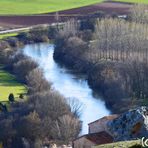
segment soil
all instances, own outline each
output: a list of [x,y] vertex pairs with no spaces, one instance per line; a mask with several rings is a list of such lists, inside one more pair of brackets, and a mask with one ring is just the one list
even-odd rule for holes
[[[65,21],[71,18],[74,18],[85,17],[90,14],[101,11],[105,12],[108,15],[113,14],[115,13],[119,15],[128,14],[130,11],[130,9],[133,5],[129,3],[113,2],[104,2],[97,4],[73,9],[62,11],[59,12],[59,20],[57,21]],[[55,23],[56,21],[56,13],[49,13],[45,14],[37,15],[19,16],[0,16],[0,26],[13,28],[18,27],[42,24],[46,24]]]

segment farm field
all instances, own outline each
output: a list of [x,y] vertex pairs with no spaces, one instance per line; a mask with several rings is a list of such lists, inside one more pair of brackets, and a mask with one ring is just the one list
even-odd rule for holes
[[122,2],[135,3],[139,3],[148,4],[148,0],[114,0],[112,1]]
[[0,39],[3,39],[9,37],[17,36],[19,34],[17,33],[9,33],[5,34],[0,34]]
[[16,81],[16,78],[12,75],[3,70],[2,66],[0,66],[0,102],[3,101],[7,101],[8,99],[9,94],[12,93],[14,94],[15,98],[18,98],[20,93],[25,93],[26,91],[26,90],[25,86],[24,86]]
[[78,0],[80,1],[74,0],[0,0],[0,15],[17,15],[34,14],[40,14],[44,13],[53,12],[61,10],[63,10],[80,7],[89,5],[98,3],[104,1],[102,0]]
[[[109,1],[111,2],[104,2],[97,4],[87,6],[79,8],[72,9],[60,11],[59,15],[60,19],[61,22],[66,21],[69,17],[69,19],[73,18],[77,18],[75,17],[76,16],[81,14],[82,16],[86,16],[90,14],[98,12],[98,11],[102,11],[108,14],[112,14],[113,12],[120,15],[124,15],[129,13],[129,11],[132,7],[132,5],[131,4],[123,3],[116,3]],[[30,26],[40,24],[49,24],[54,23],[56,22],[55,13],[49,13],[45,15],[17,15],[19,16],[11,15],[13,16],[0,15],[0,22],[4,28],[6,23],[6,27],[11,26],[9,27],[16,26],[25,26],[23,27]],[[1,10],[0,8],[0,12],[1,14]],[[1,4],[1,0],[0,2]],[[72,15],[76,15],[74,16]]]

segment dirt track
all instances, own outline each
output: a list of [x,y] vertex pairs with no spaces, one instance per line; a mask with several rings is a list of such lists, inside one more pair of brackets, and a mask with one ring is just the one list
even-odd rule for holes
[[[59,17],[60,21],[65,21],[66,19],[73,18],[77,17],[75,18],[86,16],[91,13],[91,14],[98,11],[103,11],[108,14],[116,13],[121,14],[125,14],[129,13],[129,9],[133,6],[132,5],[127,3],[109,2],[105,2],[103,3],[97,4],[89,6],[79,8],[68,10],[63,11],[59,12]],[[27,26],[41,24],[53,23],[56,22],[55,15],[55,13],[50,13],[48,14],[39,15],[25,16],[0,16],[0,25],[9,27],[8,26],[12,27],[21,26]]]

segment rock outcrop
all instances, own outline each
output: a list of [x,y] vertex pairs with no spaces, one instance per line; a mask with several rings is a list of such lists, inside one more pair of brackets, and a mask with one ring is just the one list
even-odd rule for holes
[[117,118],[108,122],[107,125],[108,131],[110,135],[114,138],[114,141],[128,140],[141,138],[144,137],[148,137],[148,107],[142,106],[144,107],[135,108],[137,109],[130,110],[122,114]]

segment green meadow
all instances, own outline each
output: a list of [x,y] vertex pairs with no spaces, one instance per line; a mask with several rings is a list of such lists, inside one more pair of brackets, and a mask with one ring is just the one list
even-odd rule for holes
[[[45,13],[58,11],[63,10],[71,9],[72,8],[76,8],[93,4],[99,3],[105,1],[103,0],[0,0],[0,15],[23,15],[40,14]],[[114,1],[126,2],[137,3],[141,3],[148,4],[148,0],[111,0]]]
[[139,3],[148,4],[148,0],[114,0],[112,1],[124,2],[137,3]]
[[104,1],[102,0],[0,0],[0,15],[17,15],[34,14],[38,14],[52,12],[56,11],[69,9],[74,8],[75,8],[92,4],[98,3]]
[[4,70],[3,69],[1,65],[0,68],[0,102],[3,101],[8,101],[8,97],[10,93],[13,93],[16,99],[18,99],[19,96],[22,92],[22,94],[26,93],[27,90],[25,86],[17,82],[16,78],[12,75]]
[[0,34],[0,39],[3,39],[9,37],[13,37],[18,35],[18,33],[9,33],[5,34]]

